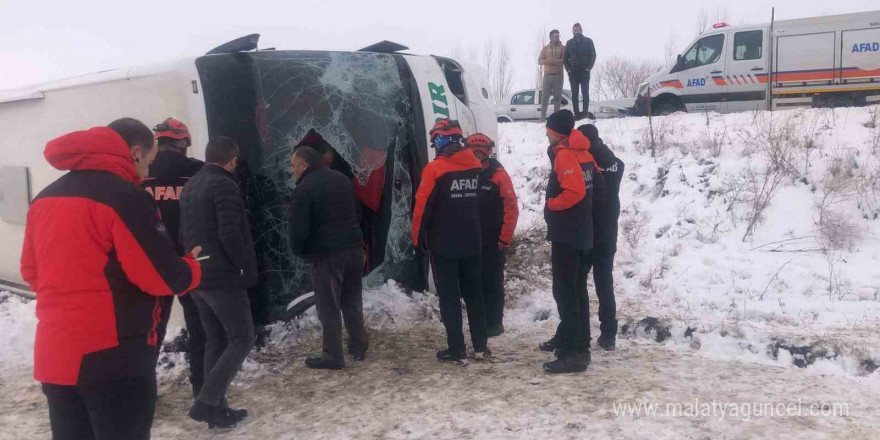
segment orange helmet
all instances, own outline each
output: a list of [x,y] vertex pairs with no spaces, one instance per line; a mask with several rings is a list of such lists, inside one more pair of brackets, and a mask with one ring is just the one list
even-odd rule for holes
[[455,120],[443,119],[437,121],[430,131],[430,136],[432,143],[435,137],[440,136],[452,136],[457,135],[463,137],[463,133],[459,122]]
[[495,147],[494,142],[486,135],[481,133],[477,133],[468,137],[465,142],[465,146],[472,149],[476,150],[481,151],[488,156],[491,156]]
[[186,125],[179,120],[172,118],[167,118],[167,119],[153,128],[155,132],[155,139],[166,138],[170,138],[179,140],[183,139],[187,139],[187,148],[192,144],[191,136]]

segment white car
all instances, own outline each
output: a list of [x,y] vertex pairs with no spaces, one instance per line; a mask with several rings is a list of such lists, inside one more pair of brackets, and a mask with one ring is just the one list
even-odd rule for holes
[[[536,121],[540,120],[542,89],[528,89],[518,91],[511,96],[508,103],[502,104],[496,106],[497,119],[499,123],[504,123],[518,121]],[[596,119],[604,119],[624,117],[628,115],[628,111],[626,107],[621,106],[619,102],[592,102],[590,108]],[[571,103],[572,99],[570,91],[564,89],[561,105],[563,109],[573,110]],[[551,96],[548,105],[548,115],[553,112],[553,96]]]

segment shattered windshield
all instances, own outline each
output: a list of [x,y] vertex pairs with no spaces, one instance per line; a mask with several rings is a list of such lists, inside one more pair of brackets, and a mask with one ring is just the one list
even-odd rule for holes
[[342,161],[340,170],[351,176],[360,205],[359,215],[367,246],[367,281],[377,282],[414,276],[413,251],[409,238],[414,168],[418,161],[413,151],[417,142],[413,133],[411,96],[405,83],[411,76],[405,63],[394,55],[356,52],[268,51],[253,53],[202,57],[197,62],[204,87],[210,134],[232,136],[242,148],[242,182],[247,199],[261,271],[260,289],[266,292],[273,307],[281,307],[297,296],[311,290],[306,263],[289,252],[287,241],[287,206],[295,183],[291,175],[289,159],[293,148],[312,128],[331,145]]

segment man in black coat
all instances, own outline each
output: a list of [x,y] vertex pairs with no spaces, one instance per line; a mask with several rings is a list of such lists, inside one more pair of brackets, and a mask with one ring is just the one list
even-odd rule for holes
[[257,283],[257,267],[253,242],[242,195],[233,173],[237,165],[238,147],[232,139],[225,137],[215,137],[206,146],[206,166],[185,185],[180,202],[182,241],[187,249],[199,245],[203,247],[202,282],[193,294],[206,336],[205,381],[189,414],[192,419],[209,423],[209,427],[230,428],[246,416],[246,410],[230,410],[225,398],[228,388],[254,344],[254,329],[247,289]]
[[[191,146],[191,136],[185,124],[175,118],[169,118],[153,128],[159,151],[155,160],[149,167],[149,177],[141,184],[153,198],[160,211],[162,219],[179,255],[184,257],[185,253],[179,235],[179,198],[184,186],[204,165],[202,161],[187,157],[187,148]],[[184,295],[177,297],[183,309],[188,337],[187,351],[190,365],[190,379],[194,396],[198,395],[204,380],[204,367],[205,337],[198,310],[192,295]],[[163,324],[160,330],[159,341],[163,339],[170,314],[173,298],[163,298]]]
[[363,237],[356,214],[356,200],[351,180],[342,173],[322,166],[320,155],[311,147],[301,146],[291,155],[291,169],[296,182],[289,209],[288,224],[288,238],[291,251],[309,261],[318,314],[323,328],[323,351],[322,356],[307,358],[306,367],[318,369],[340,369],[344,367],[341,314],[350,337],[348,347],[355,360],[364,360],[369,343],[369,336],[364,324],[363,312],[362,277],[364,264]]
[[[589,93],[591,70],[596,62],[596,51],[592,39],[584,36],[581,25],[577,22],[573,28],[573,38],[566,43],[563,58],[563,64],[569,76],[574,114],[576,120],[589,115],[589,108],[590,100]],[[579,106],[579,87],[583,95],[583,111]]]
[[606,192],[596,194],[593,216],[594,232],[594,246],[590,254],[590,261],[599,302],[599,314],[601,335],[596,343],[605,350],[614,350],[616,345],[616,336],[618,328],[616,316],[616,304],[613,283],[612,269],[617,246],[618,222],[620,211],[619,189],[625,168],[624,162],[615,156],[599,136],[597,128],[590,123],[577,128],[590,140],[590,151],[601,171],[606,185]]

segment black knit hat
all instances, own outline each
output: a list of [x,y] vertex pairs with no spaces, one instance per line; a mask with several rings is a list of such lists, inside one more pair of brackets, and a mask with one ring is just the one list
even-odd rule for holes
[[592,124],[584,124],[577,128],[589,139],[591,143],[596,143],[599,139],[599,135],[598,130],[596,126]]
[[574,128],[575,124],[575,119],[573,113],[567,109],[563,109],[552,114],[548,117],[546,125],[547,128],[554,132],[564,136],[568,136]]

